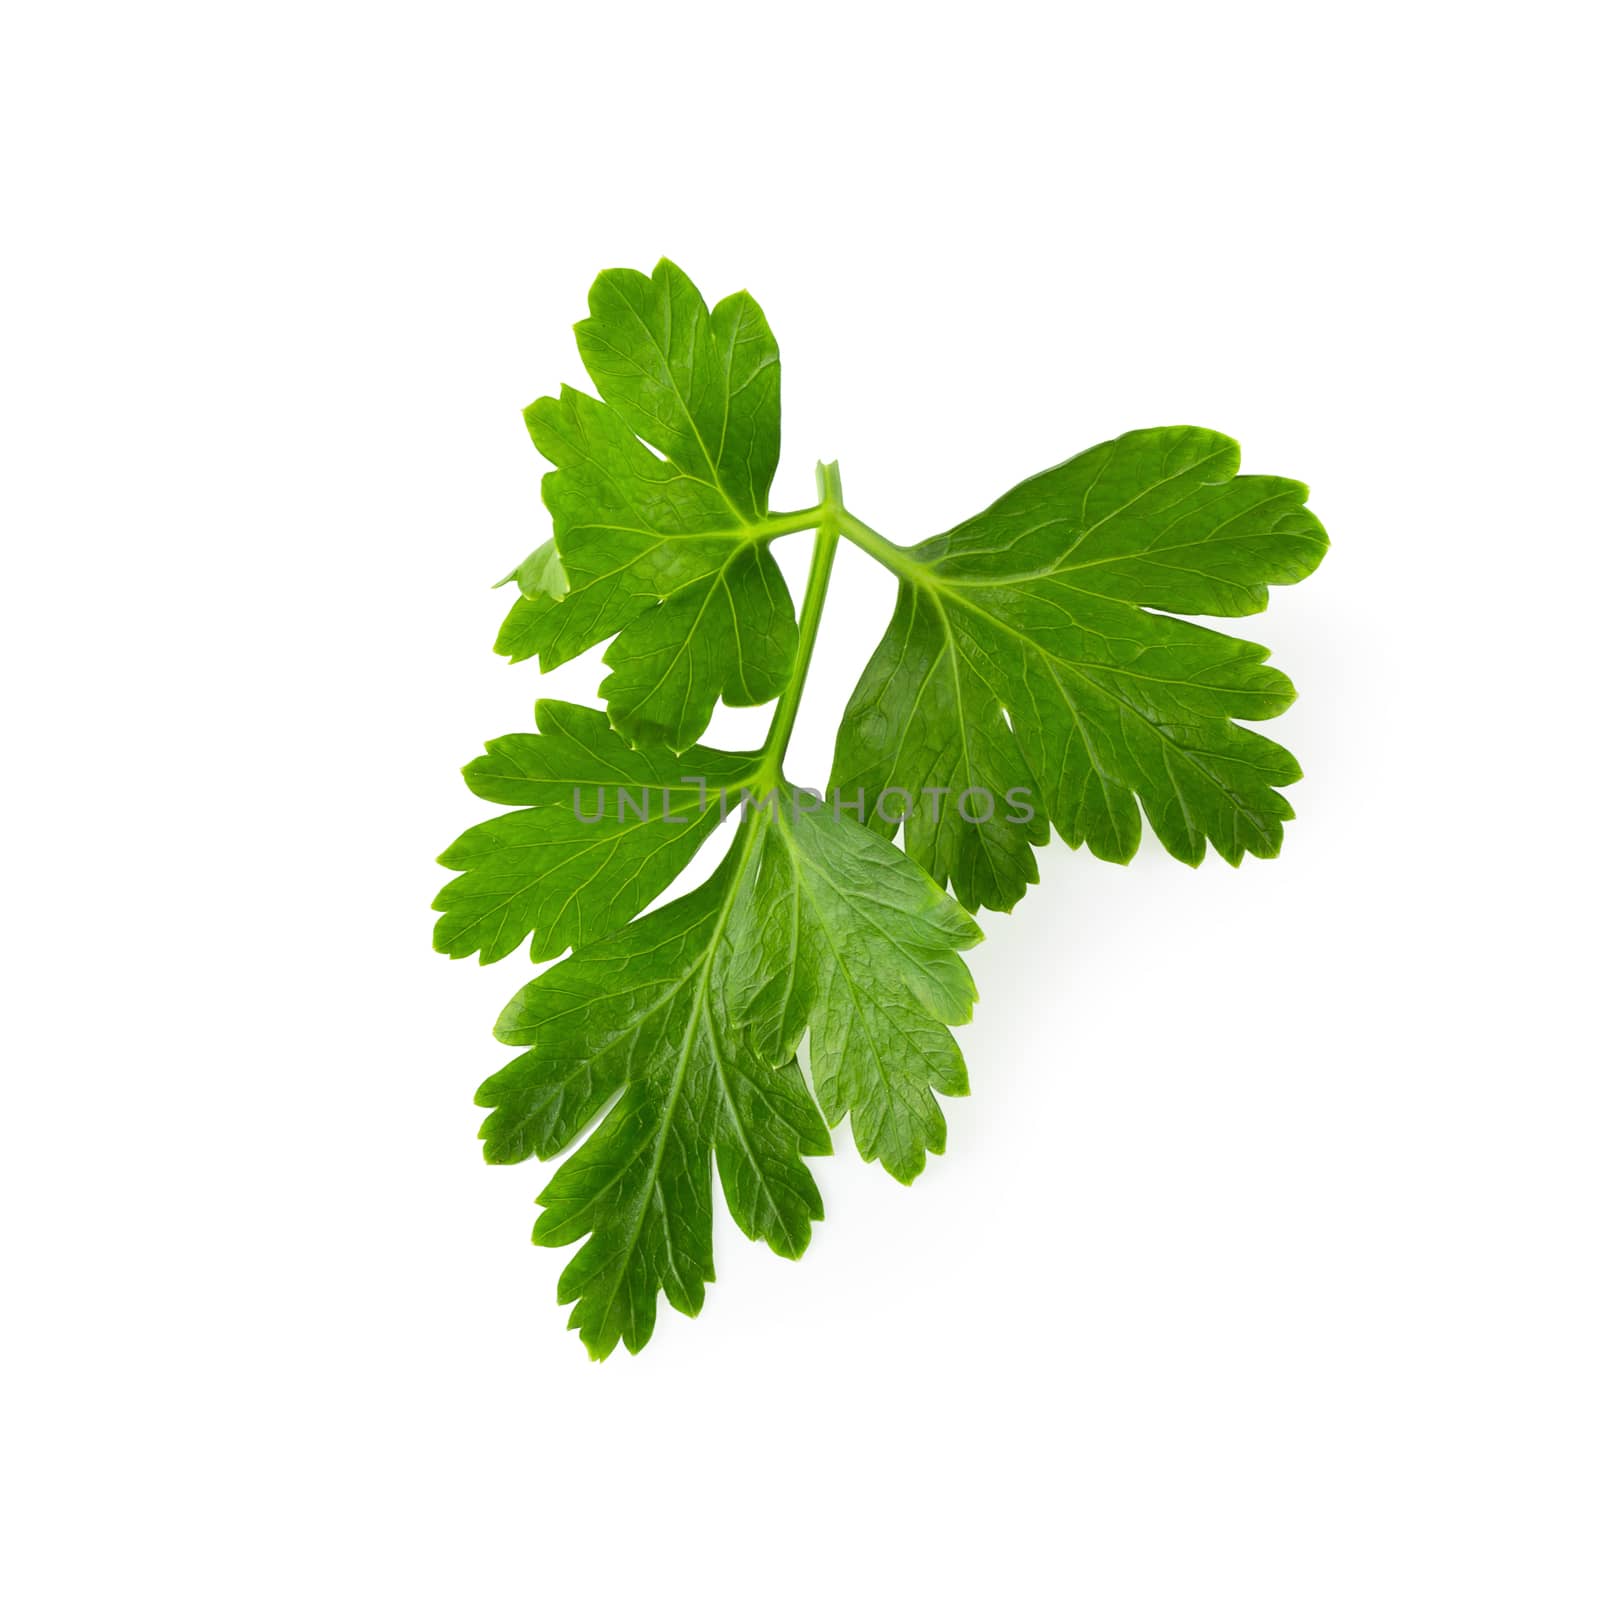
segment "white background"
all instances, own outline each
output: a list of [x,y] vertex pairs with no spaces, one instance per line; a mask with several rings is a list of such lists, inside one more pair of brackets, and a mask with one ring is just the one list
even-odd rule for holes
[[[1574,1597],[1600,1593],[1594,878],[1595,331],[1588,69],[1575,6],[908,6],[40,6],[14,11],[3,38],[7,807],[4,1420],[7,1591],[20,1597],[545,1594]],[[569,332],[594,272],[668,253],[714,297],[748,285],[782,341],[786,448],[774,504],[809,504],[813,460],[837,456],[852,507],[901,541],[937,532],[1028,474],[1130,426],[1196,421],[1240,437],[1247,469],[1305,478],[1334,543],[1321,573],[1236,628],[1271,645],[1302,699],[1274,728],[1307,768],[1282,859],[1191,871],[1152,853],[1122,871],[1053,845],[1037,888],[972,956],[983,1004],[963,1035],[975,1092],[950,1108],[950,1151],[909,1191],[842,1151],[818,1167],[829,1215],[803,1264],[784,1263],[720,1220],[717,1281],[697,1322],[665,1310],[647,1352],[591,1366],[553,1299],[563,1253],[527,1244],[542,1172],[480,1163],[472,1090],[505,1056],[489,1029],[528,963],[451,964],[428,950],[436,851],[485,812],[455,776],[485,738],[528,725],[535,695],[587,696],[596,660],[541,681],[489,652],[508,594],[487,587],[547,532],[520,407],[581,373]],[[790,772],[819,781],[839,707],[889,612],[888,581],[843,550]]]

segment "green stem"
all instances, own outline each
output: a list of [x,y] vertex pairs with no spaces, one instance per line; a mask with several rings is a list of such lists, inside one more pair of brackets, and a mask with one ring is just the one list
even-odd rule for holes
[[826,508],[823,504],[803,510],[787,513],[776,513],[763,518],[759,523],[750,525],[750,535],[762,538],[773,537],[794,532],[805,531],[819,526]]
[[832,519],[840,532],[853,543],[897,575],[917,581],[926,579],[928,570],[902,547],[893,543],[840,506]]
[[792,735],[809,666],[814,650],[829,581],[840,535],[839,519],[844,515],[840,501],[840,477],[837,463],[817,465],[817,479],[822,501],[814,513],[795,513],[814,516],[817,533],[799,621],[799,634],[793,673],[779,700],[763,749],[762,774],[766,782],[774,784],[781,779],[783,759]]

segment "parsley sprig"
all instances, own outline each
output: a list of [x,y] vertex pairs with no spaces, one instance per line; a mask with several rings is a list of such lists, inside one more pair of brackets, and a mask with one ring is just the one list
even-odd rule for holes
[[[846,509],[837,464],[818,466],[818,504],[775,514],[767,503],[779,451],[779,352],[761,309],[743,292],[708,307],[686,275],[665,260],[650,275],[614,270],[597,278],[577,343],[599,398],[568,388],[527,408],[531,437],[554,469],[543,482],[554,534],[507,577],[519,590],[495,648],[548,670],[606,640],[605,711],[542,700],[533,733],[508,734],[465,770],[474,793],[512,809],[465,832],[440,860],[459,873],[438,896],[437,949],[494,962],[526,943],[535,961],[571,952],[524,986],[501,1014],[496,1037],[525,1049],[478,1090],[490,1162],[569,1154],[541,1194],[536,1243],[581,1246],[562,1273],[558,1294],[593,1357],[649,1340],[659,1297],[693,1316],[710,1281],[713,1169],[735,1223],[785,1257],[801,1255],[823,1207],[809,1166],[847,1115],[859,1153],[909,1183],[946,1141],[938,1097],[967,1092],[966,1066],[949,1028],[968,1020],[977,994],[960,953],[981,938],[972,911],[1012,908],[1038,876],[1034,853],[1055,832],[1108,861],[1131,860],[1145,824],[1178,860],[1277,855],[1298,765],[1283,747],[1241,724],[1278,716],[1295,693],[1261,647],[1183,619],[1246,616],[1316,568],[1328,543],[1299,482],[1241,474],[1234,441],[1198,427],[1129,432],[1027,480],[949,531],[909,547],[893,543]],[[841,720],[828,795],[799,790],[783,771],[840,539],[852,542],[896,575],[898,604]],[[761,750],[731,753],[698,744],[717,704],[777,704]],[[723,822],[737,818],[727,855],[702,886],[642,916]],[[813,532],[813,556],[799,617],[769,548],[776,537]]]

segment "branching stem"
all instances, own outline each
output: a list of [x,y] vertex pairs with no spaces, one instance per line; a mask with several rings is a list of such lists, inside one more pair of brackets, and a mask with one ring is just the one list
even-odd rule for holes
[[821,502],[813,513],[796,513],[815,517],[816,537],[799,622],[799,634],[793,673],[780,698],[763,749],[762,777],[768,783],[776,784],[782,777],[782,763],[793,731],[816,639],[840,534],[840,519],[843,515],[838,464],[817,464],[817,479]]

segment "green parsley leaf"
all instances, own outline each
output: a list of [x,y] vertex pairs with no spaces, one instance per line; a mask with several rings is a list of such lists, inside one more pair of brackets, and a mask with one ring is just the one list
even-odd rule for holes
[[774,796],[771,816],[763,823],[731,917],[723,982],[736,996],[753,1045],[771,1062],[791,1058],[809,1027],[811,1079],[831,1127],[848,1114],[858,1151],[907,1184],[924,1168],[926,1152],[943,1153],[946,1125],[932,1090],[950,1096],[967,1094],[966,1065],[947,1027],[969,1020],[977,992],[958,952],[982,937],[974,922],[906,856],[860,825],[787,789]]
[[615,635],[604,659],[612,671],[601,687],[613,724],[635,742],[661,742],[683,750],[704,730],[719,696],[731,705],[757,705],[781,693],[793,666],[796,632],[792,601],[768,544],[786,524],[767,518],[767,496],[780,448],[778,347],[757,304],[745,293],[729,296],[710,311],[689,279],[665,260],[650,277],[624,269],[602,273],[590,294],[591,317],[577,327],[579,349],[602,400],[568,388],[527,408],[526,421],[538,449],[558,469],[543,480],[565,591],[552,591],[547,567],[517,569],[522,593],[496,647],[516,660],[537,654],[546,671]]
[[636,1352],[651,1336],[659,1291],[685,1314],[697,1315],[712,1277],[711,1164],[714,1153],[728,1207],[741,1229],[789,1258],[801,1255],[823,1204],[802,1157],[831,1150],[826,1130],[793,1063],[775,1069],[741,1047],[711,984],[712,963],[726,926],[728,885],[740,868],[732,855],[701,888],[565,961],[524,988],[505,1009],[495,1033],[505,1042],[536,1044],[481,1087],[478,1103],[497,1108],[484,1125],[485,1155],[496,1163],[554,1153],[574,1138],[619,1088],[624,1091],[599,1126],[542,1191],[534,1242],[561,1246],[591,1236],[562,1273],[557,1293],[593,1357],[601,1359],[621,1340]]
[[1129,861],[1140,841],[1140,804],[1160,842],[1179,860],[1198,865],[1209,842],[1227,861],[1277,854],[1291,809],[1278,790],[1301,775],[1290,753],[1235,721],[1276,717],[1295,697],[1288,678],[1265,664],[1266,649],[1145,608],[1229,616],[1262,610],[1269,584],[1295,582],[1315,569],[1328,543],[1300,484],[1280,478],[1238,476],[1238,445],[1210,430],[1182,427],[1131,432],[1020,484],[983,513],[907,551],[867,534],[866,545],[902,579],[895,617],[851,697],[837,740],[833,785],[880,800],[897,788],[910,797],[879,804],[873,825],[893,836],[897,807],[906,809],[906,848],[967,907],[1011,908],[1037,876],[1029,847],[1043,842],[1042,816],[1031,829],[980,816],[988,801],[961,802],[962,791],[1029,791],[1065,839],[1111,861]]
[[673,881],[713,831],[730,795],[736,804],[742,785],[755,781],[761,757],[695,747],[678,756],[663,748],[633,749],[593,709],[545,700],[536,706],[537,734],[513,734],[490,742],[486,753],[463,769],[470,789],[486,800],[522,807],[468,829],[438,859],[459,874],[436,897],[435,949],[457,958],[477,951],[482,964],[502,959],[532,934],[531,957],[540,961],[621,927]]
[[712,1276],[710,1173],[714,1154],[728,1208],[742,1230],[785,1256],[800,1256],[823,1206],[802,1157],[830,1152],[828,1133],[793,1058],[802,1035],[811,1028],[811,1072],[831,1123],[849,1112],[861,1152],[907,1182],[943,1144],[944,1122],[930,1091],[966,1093],[965,1069],[944,1023],[966,1020],[976,994],[957,951],[977,941],[977,927],[907,857],[848,818],[795,813],[794,794],[785,787],[745,816],[725,861],[701,888],[572,955],[527,985],[502,1013],[496,1037],[531,1048],[481,1086],[477,1103],[495,1108],[481,1130],[489,1161],[511,1162],[564,1149],[619,1089],[623,1095],[542,1193],[535,1242],[560,1246],[590,1236],[563,1274],[558,1293],[592,1354],[602,1358],[620,1340],[636,1351],[651,1334],[658,1290],[679,1310],[696,1315]]

